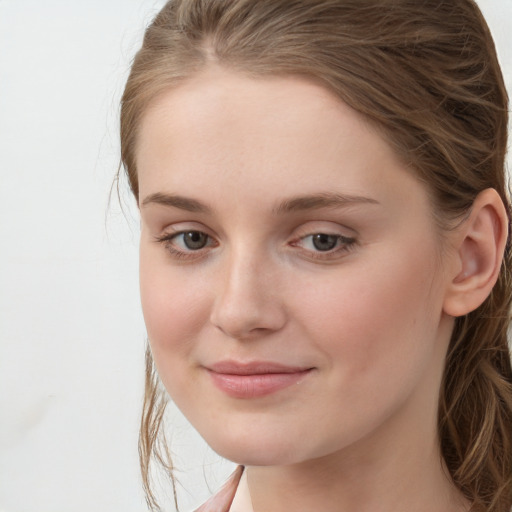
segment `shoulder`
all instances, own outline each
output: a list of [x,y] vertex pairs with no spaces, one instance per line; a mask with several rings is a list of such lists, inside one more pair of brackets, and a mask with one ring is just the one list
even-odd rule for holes
[[234,497],[244,469],[244,466],[238,466],[237,468],[220,490],[205,503],[194,512],[229,512],[230,507]]

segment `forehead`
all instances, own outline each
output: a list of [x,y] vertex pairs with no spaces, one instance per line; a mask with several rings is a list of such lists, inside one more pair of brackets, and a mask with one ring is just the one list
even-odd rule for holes
[[367,195],[374,192],[384,196],[410,195],[410,187],[419,185],[385,141],[365,119],[322,86],[300,77],[251,78],[214,67],[156,98],[142,119],[137,151],[137,164],[141,197],[164,191],[193,197],[198,194],[215,197],[215,193],[230,193],[247,200],[257,200],[260,205],[266,201],[273,202],[283,194],[293,196],[327,190],[354,195]]

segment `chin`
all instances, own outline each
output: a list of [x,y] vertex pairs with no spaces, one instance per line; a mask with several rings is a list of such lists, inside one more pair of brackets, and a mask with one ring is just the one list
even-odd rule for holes
[[224,458],[238,464],[246,466],[281,466],[294,464],[300,462],[297,457],[297,454],[285,453],[277,453],[271,449],[266,450],[260,447],[242,448],[238,449],[230,447],[226,450],[213,450]]
[[205,435],[205,440],[216,453],[224,458],[241,465],[248,466],[277,466],[294,464],[308,458],[307,456],[301,457],[303,450],[298,449],[301,445],[300,441],[294,442],[288,437],[284,439],[274,435],[271,439],[267,439],[250,435],[245,435],[238,438],[234,436],[213,439]]

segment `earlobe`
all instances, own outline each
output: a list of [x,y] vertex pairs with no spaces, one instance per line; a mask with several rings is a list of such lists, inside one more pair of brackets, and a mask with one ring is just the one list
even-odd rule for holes
[[475,200],[469,217],[456,229],[457,234],[456,270],[449,283],[444,302],[444,313],[456,317],[466,315],[480,306],[489,295],[498,277],[508,234],[508,217],[502,201],[498,193],[493,189],[486,189],[479,194]]

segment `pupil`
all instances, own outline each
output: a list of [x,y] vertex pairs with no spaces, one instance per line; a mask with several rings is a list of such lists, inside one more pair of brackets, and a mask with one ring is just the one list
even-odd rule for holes
[[207,240],[207,235],[201,232],[191,231],[193,232],[188,232],[184,234],[184,242],[187,248],[193,250],[197,250],[202,248],[206,246]]
[[336,247],[338,237],[334,235],[329,235],[320,233],[313,236],[313,244],[316,249],[320,251],[327,251],[331,250]]

